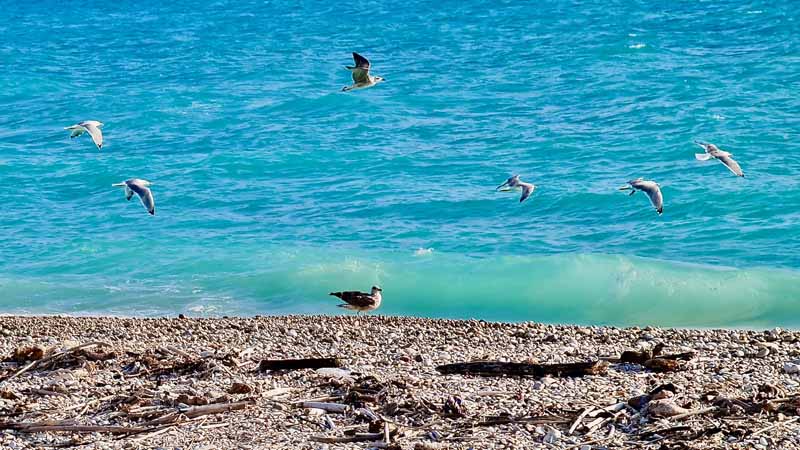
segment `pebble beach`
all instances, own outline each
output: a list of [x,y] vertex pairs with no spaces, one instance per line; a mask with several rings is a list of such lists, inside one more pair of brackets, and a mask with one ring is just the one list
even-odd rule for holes
[[[43,448],[198,449],[524,449],[685,448],[800,449],[800,332],[783,330],[711,330],[561,326],[532,323],[500,323],[375,316],[295,316],[236,318],[45,317],[0,317],[0,447],[12,449]],[[448,374],[443,365],[479,361],[536,365],[595,363],[592,374],[569,376],[557,372],[541,376]],[[329,367],[270,370],[271,364],[311,360],[335,361]],[[626,352],[647,355],[647,362],[621,362]],[[651,364],[654,358],[670,364]]]

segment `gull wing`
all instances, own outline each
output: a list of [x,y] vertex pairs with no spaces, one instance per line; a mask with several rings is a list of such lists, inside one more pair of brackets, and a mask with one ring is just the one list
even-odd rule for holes
[[[137,194],[140,199],[142,204],[148,212],[149,214],[154,215],[155,213],[155,205],[154,198],[150,189],[142,184],[139,180],[130,180],[126,182],[127,187],[132,191]],[[127,196],[127,190],[126,193]]]
[[733,159],[730,153],[725,152],[714,156],[719,160],[733,173],[738,176],[744,177],[744,174],[738,162]]
[[524,201],[534,192],[535,188],[533,184],[521,182],[519,184],[522,189],[522,194],[519,201],[520,203]]
[[103,138],[102,131],[93,123],[89,122],[85,122],[80,124],[90,135],[93,141],[98,148],[102,148],[103,142]]
[[695,154],[695,158],[700,161],[706,161],[712,158],[712,156],[711,155],[707,153],[702,153],[704,154]]
[[370,69],[370,63],[368,59],[359,54],[355,52],[352,53],[355,65],[355,68],[358,68],[363,69],[367,71]]
[[357,84],[361,83],[365,83],[369,81],[369,77],[370,63],[366,58],[362,56],[357,53],[353,52],[353,57],[355,65],[354,67],[347,67],[352,73],[353,82]]
[[658,214],[661,215],[663,212],[663,196],[659,187],[656,183],[652,182],[648,182],[641,187],[641,190],[645,192],[648,196],[652,204],[655,208]]
[[375,301],[371,294],[366,293],[358,291],[347,291],[343,292],[332,293],[332,294],[342,299],[346,303],[358,307],[368,307],[374,305]]

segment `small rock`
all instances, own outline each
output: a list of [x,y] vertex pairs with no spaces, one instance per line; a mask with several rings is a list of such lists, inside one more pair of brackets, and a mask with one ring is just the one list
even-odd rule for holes
[[562,435],[562,433],[558,430],[554,429],[550,429],[544,437],[542,442],[549,444],[554,444],[560,440]]
[[688,410],[679,406],[671,399],[663,399],[659,400],[655,400],[648,403],[648,414],[657,417],[669,417],[688,412]]
[[228,390],[228,394],[247,394],[253,392],[253,387],[247,384],[238,382],[234,382]]
[[293,330],[295,329],[289,329],[286,334],[291,337],[297,337],[298,335],[297,331]]
[[321,416],[325,414],[326,412],[325,410],[318,408],[307,408],[305,411],[308,416],[315,417]]
[[787,362],[783,364],[783,371],[788,374],[796,374],[800,373],[800,365],[792,362]]

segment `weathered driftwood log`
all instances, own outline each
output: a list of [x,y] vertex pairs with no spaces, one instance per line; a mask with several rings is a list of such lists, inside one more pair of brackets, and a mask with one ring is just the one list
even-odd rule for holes
[[654,372],[672,372],[677,371],[681,369],[681,365],[677,360],[673,359],[653,358],[645,361],[643,365],[648,369]]
[[172,423],[178,421],[183,417],[190,419],[211,414],[216,414],[243,409],[250,405],[254,404],[254,400],[244,400],[244,401],[225,403],[220,403],[197,406],[193,406],[185,408],[179,408],[146,423],[145,425],[160,425]]
[[308,401],[301,404],[302,408],[310,408],[323,410],[330,413],[346,413],[349,409],[349,405],[337,403],[319,402]]
[[27,433],[46,432],[92,433],[130,434],[151,431],[153,428],[138,427],[81,425],[67,424],[56,422],[1,422],[0,429],[9,429]]
[[476,361],[441,365],[436,368],[441,374],[456,374],[488,376],[525,376],[542,377],[546,376],[567,377],[578,377],[586,375],[601,375],[606,373],[608,364],[604,361],[552,364],[543,364],[521,363],[490,361]]
[[342,367],[342,361],[338,358],[307,358],[303,359],[292,359],[270,360],[262,360],[256,370],[260,372],[278,370],[318,369],[321,368]]
[[661,352],[663,346],[658,346],[652,351],[647,350],[639,351],[624,351],[619,358],[619,363],[627,363],[643,365],[648,361],[653,359],[670,360],[683,360],[687,361],[693,359],[696,353],[692,352],[688,352],[662,355]]
[[383,439],[385,433],[356,433],[355,435],[349,436],[334,437],[322,436],[311,436],[310,440],[315,442],[324,443],[346,443],[374,441],[379,441]]

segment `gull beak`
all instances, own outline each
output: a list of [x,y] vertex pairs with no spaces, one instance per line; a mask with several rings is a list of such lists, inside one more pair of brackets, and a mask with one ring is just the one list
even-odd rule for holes
[[498,191],[502,188],[508,185],[508,182],[504,182],[504,183],[497,187],[496,190],[497,191]]
[[633,188],[629,185],[625,185],[619,188],[617,190],[624,191],[632,189]]
[[700,141],[696,141],[694,142],[705,150],[707,148],[707,144],[699,142]]

